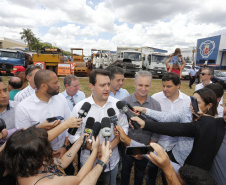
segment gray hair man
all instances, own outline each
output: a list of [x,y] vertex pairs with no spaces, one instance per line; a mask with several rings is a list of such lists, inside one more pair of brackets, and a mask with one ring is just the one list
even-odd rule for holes
[[[146,71],[140,71],[136,73],[135,78],[135,92],[132,94],[123,99],[123,101],[125,101],[131,105],[132,106],[137,106],[144,107],[160,111],[161,107],[159,103],[154,99],[148,95],[149,91],[150,91],[152,79],[152,75],[150,72]],[[141,155],[131,156],[126,156],[124,151],[123,153],[122,151],[122,162],[121,181],[121,185],[129,185],[130,175],[131,169],[134,163],[135,167],[133,168],[135,169],[134,184],[142,184],[145,171],[148,160]],[[158,140],[158,135],[151,133],[151,132],[140,129],[134,130],[130,127],[128,132],[128,136],[134,140],[140,143],[147,145],[151,142],[157,142]]]

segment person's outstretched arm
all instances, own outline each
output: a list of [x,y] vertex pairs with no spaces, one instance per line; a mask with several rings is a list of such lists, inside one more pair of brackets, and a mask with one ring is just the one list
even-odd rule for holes
[[185,109],[184,107],[181,111],[174,111],[166,112],[158,111],[150,109],[144,107],[140,107],[136,106],[134,107],[132,107],[136,110],[145,114],[149,117],[157,121],[162,122],[180,122],[181,117],[184,116],[185,111],[187,111],[190,109],[186,110]]
[[[103,167],[101,165],[97,164],[96,165],[83,179],[79,184],[80,185],[87,185],[87,184],[91,185],[95,185],[99,177],[103,170]],[[106,164],[108,164],[110,156],[111,156],[111,152],[112,152],[110,148],[110,144],[109,140],[105,145],[105,140],[102,144],[102,151],[101,149],[102,153],[101,160],[102,161]]]
[[156,153],[157,153],[157,155],[152,152],[146,155],[149,160],[157,166],[162,169],[165,175],[167,182],[168,185],[181,185],[180,181],[178,179],[173,167],[167,154],[161,146],[156,143],[151,143],[151,145]]
[[[51,141],[52,141],[63,132],[67,129],[70,128],[79,128],[81,124],[82,119],[81,118],[77,119],[76,117],[71,117],[69,118],[62,123],[59,124],[59,125],[48,131],[48,140]],[[55,121],[59,121],[61,120],[57,120]]]
[[[131,120],[135,121],[140,125],[142,129],[150,131],[155,133],[172,136],[181,136],[190,137],[194,137],[197,131],[196,125],[198,124],[194,122],[186,123],[167,122],[154,122],[148,118],[147,117],[146,121],[143,120],[138,117],[132,117]],[[197,121],[202,121],[200,120],[199,120]]]

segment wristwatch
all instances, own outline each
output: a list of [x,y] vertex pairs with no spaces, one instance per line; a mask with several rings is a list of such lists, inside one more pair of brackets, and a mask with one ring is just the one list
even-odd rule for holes
[[103,161],[99,160],[98,159],[97,164],[100,164],[103,168],[103,172],[106,168],[106,165]]
[[67,149],[65,150],[69,150],[70,148],[70,146],[64,144],[63,147]]

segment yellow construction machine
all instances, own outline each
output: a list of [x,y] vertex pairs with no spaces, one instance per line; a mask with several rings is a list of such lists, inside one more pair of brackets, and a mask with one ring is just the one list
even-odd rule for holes
[[34,63],[40,62],[44,62],[45,69],[48,69],[56,72],[57,74],[57,68],[59,63],[63,63],[64,61],[64,57],[61,49],[54,49],[50,48],[52,49],[41,49],[39,53],[35,54],[33,54],[32,58]]

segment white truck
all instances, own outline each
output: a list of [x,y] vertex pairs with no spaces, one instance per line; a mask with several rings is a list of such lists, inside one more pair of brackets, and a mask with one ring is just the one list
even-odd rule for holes
[[168,58],[168,56],[162,53],[153,52],[155,51],[151,48],[144,47],[139,49],[142,53],[143,63],[143,69],[145,69],[151,72],[153,74],[151,75],[156,75],[160,77],[165,76],[163,75],[167,73],[167,70],[165,64],[165,63]]
[[140,52],[138,47],[117,47],[117,51],[116,54],[118,58],[117,59],[115,62],[121,62],[121,65],[125,72],[126,73],[134,74],[138,71],[142,69],[142,64],[143,64],[141,52]]
[[91,49],[91,58],[93,65],[94,68],[102,68],[104,69],[108,67],[112,62],[112,58],[110,54],[110,50],[106,50],[100,49],[99,50],[95,49]]

